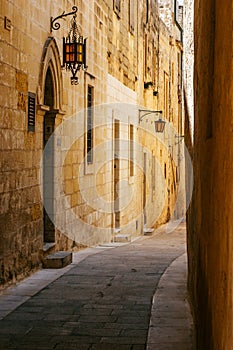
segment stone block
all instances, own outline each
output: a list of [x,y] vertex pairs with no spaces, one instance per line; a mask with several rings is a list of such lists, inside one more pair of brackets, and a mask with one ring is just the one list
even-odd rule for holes
[[131,242],[131,235],[129,234],[117,234],[114,238],[114,242],[120,243],[124,243]]
[[145,228],[143,229],[144,235],[149,236],[151,236],[154,231],[154,229],[152,228]]
[[55,268],[55,269],[64,267],[72,263],[72,252],[69,252],[59,251],[47,256],[44,261],[43,263],[43,267],[46,268]]

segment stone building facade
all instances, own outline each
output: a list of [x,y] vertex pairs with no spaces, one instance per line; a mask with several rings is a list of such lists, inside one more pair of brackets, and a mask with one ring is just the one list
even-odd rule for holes
[[[122,233],[135,236],[143,234],[145,228],[155,227],[173,217],[178,218],[184,214],[183,202],[176,204],[178,192],[182,189],[180,156],[182,152],[180,139],[176,138],[183,133],[181,89],[181,67],[182,47],[181,30],[172,16],[173,6],[169,9],[172,19],[168,27],[161,19],[156,1],[78,0],[14,1],[2,0],[0,10],[0,49],[1,73],[0,94],[1,170],[0,199],[1,203],[0,224],[1,228],[0,245],[0,280],[2,285],[20,278],[40,267],[43,259],[43,247],[48,246],[56,250],[72,250],[114,240],[115,234]],[[79,85],[70,85],[70,73],[63,68],[63,38],[69,30],[71,15],[61,22],[60,30],[50,30],[51,18],[71,12],[73,6],[79,7],[76,18],[80,32],[87,41],[87,68],[78,72]],[[158,119],[158,112],[145,115],[144,109],[163,112],[162,117],[166,120],[165,133],[155,134],[154,121]]]
[[186,114],[188,117],[188,126],[190,129],[190,136],[192,145],[193,145],[194,135],[194,90],[193,86],[194,76],[194,0],[185,0],[184,5],[184,21],[183,26],[184,30],[183,45],[183,52],[184,50],[183,59],[183,78],[184,90],[184,105],[186,110]]
[[[233,179],[232,175],[233,153],[233,122],[232,105],[233,97],[232,62],[232,27],[225,25],[226,21],[232,21],[232,1],[221,2],[203,1],[196,0],[188,2],[189,21],[193,14],[194,40],[194,72],[187,70],[187,73],[194,76],[193,100],[187,96],[186,113],[186,141],[193,157],[194,173],[194,188],[192,200],[188,215],[188,238],[189,272],[188,284],[196,329],[196,348],[211,350],[224,349],[233,350],[233,224],[232,220],[233,202]],[[185,61],[190,61],[190,46],[184,49],[188,54]],[[193,102],[194,107],[194,121],[190,112]],[[192,37],[187,37],[187,42],[192,43]],[[192,87],[188,90],[192,93]]]

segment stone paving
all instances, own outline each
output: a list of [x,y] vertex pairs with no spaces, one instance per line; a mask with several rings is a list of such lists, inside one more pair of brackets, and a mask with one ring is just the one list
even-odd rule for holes
[[187,255],[183,254],[174,261],[167,269],[161,278],[154,296],[151,312],[151,316],[147,342],[147,350],[190,350],[194,349],[193,338],[193,323],[187,298],[187,291],[185,287],[187,279]]
[[168,234],[163,226],[150,237],[142,237],[129,244],[110,244],[85,250],[74,254],[74,261],[71,265],[59,270],[41,270],[16,286],[6,289],[0,296],[0,349],[18,349],[23,350],[46,349],[113,350],[141,350],[145,349],[154,350],[187,350],[192,349],[192,323],[186,298],[185,227],[182,223],[178,228]]

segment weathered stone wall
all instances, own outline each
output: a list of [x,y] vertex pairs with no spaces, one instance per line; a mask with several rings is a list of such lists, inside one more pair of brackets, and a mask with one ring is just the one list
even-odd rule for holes
[[[160,140],[154,140],[154,121],[158,116],[151,116],[141,122],[143,130],[138,131],[139,121],[138,106],[155,110],[167,110],[163,117],[173,125],[176,133],[181,132],[180,103],[177,86],[180,74],[177,56],[182,50],[179,32],[175,25],[171,32],[159,18],[156,2],[150,2],[147,9],[145,1],[121,1],[121,12],[114,10],[113,0],[78,1],[77,21],[81,32],[87,38],[87,70],[78,73],[79,85],[73,87],[70,83],[71,72],[62,69],[62,38],[68,34],[71,17],[61,20],[61,30],[50,32],[50,18],[72,11],[73,0],[15,1],[2,0],[0,10],[0,58],[1,62],[0,103],[0,122],[1,142],[0,146],[1,172],[0,199],[1,203],[0,270],[1,284],[14,281],[40,266],[42,249],[46,239],[44,235],[43,190],[42,156],[44,151],[45,135],[49,128],[45,121],[53,115],[54,139],[54,175],[53,179],[55,228],[54,237],[55,249],[74,249],[113,240],[116,226],[114,203],[116,196],[117,175],[121,181],[119,188],[122,203],[130,203],[122,207],[119,219],[122,224],[122,231],[135,235],[143,233],[144,220],[143,201],[143,181],[146,174],[145,194],[147,198],[146,213],[148,226],[156,226],[169,218],[174,206],[178,184],[175,178],[176,167],[169,154],[167,140],[171,141],[173,159],[179,158],[175,146],[176,139],[168,127]],[[88,86],[94,89],[93,164],[87,163],[87,110]],[[122,122],[119,135],[122,139],[124,146],[122,150],[129,158],[121,161],[119,175],[114,174],[114,142],[115,118]],[[36,94],[36,107],[35,130],[28,132],[28,92]],[[134,175],[130,174],[131,169],[130,156],[130,123],[133,128],[133,141],[141,146],[140,151],[134,148]],[[132,110],[121,110],[116,107],[118,102],[135,106]],[[45,84],[48,68],[51,73],[51,86]],[[161,216],[155,217],[154,212],[162,206]],[[167,78],[167,89],[165,94],[165,73]],[[143,157],[146,150],[147,154],[146,164]],[[114,105],[101,107],[106,102]],[[128,191],[131,187],[133,196]],[[51,89],[48,97],[47,89]]]
[[210,350],[225,349],[233,350],[233,297],[233,282],[232,278],[233,256],[233,225],[232,221],[233,195],[232,188],[233,184],[232,171],[233,156],[232,119],[232,100],[233,95],[232,74],[232,26],[226,26],[226,21],[232,20],[232,2],[214,2],[210,0],[202,1],[196,0],[195,5],[194,28],[195,41],[194,90],[194,111],[195,115],[194,136],[194,160],[195,186],[188,228],[189,256],[189,283],[195,319],[197,336],[197,348]]
[[[183,47],[181,30],[177,25],[174,19],[174,3],[167,2],[160,5],[166,13],[169,18],[168,23],[165,19],[160,6],[160,16],[166,22],[160,21],[159,32],[159,60],[160,64],[159,77],[158,109],[162,110],[167,122],[169,123],[165,129],[162,140],[166,146],[166,151],[162,153],[168,155],[163,158],[163,167],[167,167],[167,176],[166,180],[167,192],[167,218],[177,219],[183,216],[185,212],[185,204],[184,175],[182,169],[184,165],[183,150],[183,139],[177,136],[183,135],[184,119],[183,121],[182,88],[182,57]],[[171,6],[170,13],[168,7]]]
[[184,93],[186,104],[189,122],[190,131],[191,135],[192,142],[193,142],[194,124],[194,98],[193,83],[194,75],[193,77],[194,69],[194,0],[186,0],[184,3],[184,41],[183,48],[184,46],[183,63],[183,73]]
[[[136,199],[134,204],[121,212],[121,222],[130,221],[133,213],[137,213],[139,208],[131,210],[135,205],[143,207],[143,179],[141,171],[146,175],[146,205],[145,210],[141,210],[141,219],[132,220],[132,225],[121,229],[121,231],[128,231],[132,234],[138,232],[138,226],[144,219],[147,226],[156,226],[160,223],[166,222],[171,216],[178,217],[184,213],[183,199],[181,208],[173,213],[179,187],[176,174],[178,170],[178,149],[177,140],[174,135],[182,132],[181,99],[181,86],[178,82],[181,78],[181,58],[182,44],[180,40],[180,31],[173,21],[169,28],[159,19],[157,3],[150,2],[148,8],[145,1],[139,2],[132,2],[135,8],[133,13],[138,14],[139,21],[133,33],[129,33],[128,21],[129,17],[129,4],[124,2],[123,7],[124,13],[118,16],[110,10],[109,51],[109,75],[121,82],[113,86],[109,85],[108,92],[111,101],[134,103],[152,110],[163,110],[163,116],[172,126],[173,130],[167,127],[161,141],[156,136],[154,129],[154,120],[158,119],[158,115],[149,115],[140,122],[142,129],[135,141],[141,146],[141,151],[135,155],[135,163],[140,165],[142,169],[130,179],[129,183],[134,194],[136,193]],[[125,70],[130,71],[129,63],[136,68],[131,80],[126,81],[123,73],[122,56],[123,53]],[[127,90],[122,84],[136,91],[138,97],[133,100],[129,97]],[[119,50],[119,32],[129,50]],[[129,166],[125,163],[125,168],[122,172],[123,176],[121,180],[128,181]],[[128,117],[116,113],[115,117],[125,123]],[[137,127],[137,115],[130,121]],[[146,157],[146,170],[143,169],[143,157]],[[173,20],[173,8],[169,8],[170,16]],[[165,75],[167,79],[167,91],[165,94]],[[166,166],[166,175],[164,169]]]
[[172,23],[174,18],[174,0],[158,0],[158,3],[160,16],[163,21],[169,29],[172,27]]
[[[70,95],[70,105],[77,111],[72,114],[72,120],[66,119],[58,133],[62,141],[61,150],[64,146],[64,162],[59,165],[60,169],[59,171],[61,187],[60,194],[57,192],[58,202],[57,218],[59,225],[71,241],[78,245],[88,246],[97,244],[102,242],[111,241],[112,237],[112,212],[106,209],[104,201],[111,202],[112,184],[111,171],[112,173],[110,161],[105,165],[108,143],[112,136],[107,127],[107,110],[101,108],[101,104],[106,103],[107,61],[107,37],[108,23],[106,2],[101,0],[89,2],[82,1],[79,5],[80,12],[78,18],[84,37],[88,37],[87,42],[87,60],[88,68],[86,72],[80,74],[80,83]],[[88,129],[87,120],[87,94],[88,86],[94,87],[94,103],[97,107],[93,110],[93,161],[88,164],[87,157],[86,146],[87,142],[86,133]],[[97,204],[99,199],[102,204]],[[68,86],[69,80],[65,85]]]
[[[62,37],[67,34],[70,18],[66,20],[64,28],[50,33],[50,18],[72,10],[73,1],[47,1],[46,5],[38,1],[19,1],[12,2],[4,0],[1,4],[0,20],[1,24],[1,98],[0,102],[1,114],[0,120],[1,126],[1,230],[0,247],[1,283],[10,282],[25,275],[40,265],[40,254],[43,244],[43,211],[41,187],[41,164],[43,148],[44,119],[49,107],[44,105],[44,91],[45,77],[48,65],[51,65],[54,82],[55,99],[54,106],[56,112],[55,127],[59,127],[63,120],[86,108],[87,84],[94,86],[95,92],[94,99],[95,105],[105,101],[106,91],[107,56],[106,39],[107,18],[105,6],[103,1],[87,3],[79,0],[79,9],[77,18],[84,36],[88,36],[88,72],[79,74],[80,84],[74,88],[70,83],[70,73],[61,69],[62,57]],[[82,209],[81,220],[86,219],[87,211],[79,193],[80,201],[76,202],[78,194],[70,177],[70,169],[74,168],[72,158],[67,157],[70,163],[60,165],[66,172],[64,188],[66,192],[60,187],[56,193],[57,221],[61,219],[60,226],[56,228],[55,237],[56,249],[68,249],[74,244],[94,244],[103,240],[111,240],[111,235],[108,230],[105,234],[98,232],[93,238],[92,224],[101,218],[101,214],[94,213],[92,217],[88,219],[89,224],[85,232],[81,232],[76,242],[77,232],[67,221],[68,215],[61,204],[66,200],[71,203],[70,208],[75,208],[75,204]],[[79,129],[76,136],[81,144],[80,148],[75,152],[75,159],[77,167],[82,163],[85,145],[83,139],[86,129],[84,112],[78,118]],[[28,91],[36,94],[36,113],[35,132],[28,132]],[[105,139],[105,132],[99,129],[95,135],[98,140]],[[56,182],[61,181],[61,170],[56,167]],[[104,225],[111,226],[111,213],[105,220]],[[5,28],[5,16],[11,23],[10,28]],[[103,187],[109,188],[109,184],[104,182]],[[75,179],[79,176],[76,169]],[[75,217],[79,220],[79,212]]]
[[[37,124],[37,134],[27,133],[27,112],[28,91],[36,92],[38,78],[41,53],[43,45],[41,40],[34,36],[38,30],[43,37],[43,32],[39,27],[37,10],[35,5],[30,6],[30,16],[33,24],[28,32],[26,28],[30,25],[29,15],[19,2],[11,3],[4,0],[1,4],[0,22],[1,30],[1,74],[0,93],[1,99],[0,103],[1,113],[0,121],[1,137],[1,213],[0,260],[1,270],[0,275],[1,283],[15,280],[16,276],[21,276],[39,266],[38,252],[42,245],[42,238],[41,233],[43,228],[42,217],[42,206],[40,197],[38,172],[41,155],[42,141],[39,136],[41,135],[41,125]],[[45,10],[41,9],[41,25],[43,25],[46,17]],[[6,29],[4,23],[5,17],[11,21],[11,25]]]

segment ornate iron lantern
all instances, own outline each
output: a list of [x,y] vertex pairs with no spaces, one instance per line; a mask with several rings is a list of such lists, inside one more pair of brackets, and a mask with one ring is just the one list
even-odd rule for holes
[[71,83],[73,85],[78,85],[78,78],[76,75],[78,71],[82,69],[85,70],[87,69],[86,60],[86,41],[80,33],[78,27],[76,20],[77,14],[77,7],[73,5],[72,10],[74,11],[66,14],[64,12],[59,16],[55,18],[56,19],[51,18],[51,29],[57,30],[60,28],[60,24],[55,21],[66,16],[73,15],[71,22],[71,26],[68,35],[65,37],[63,37],[63,67],[72,72]]

